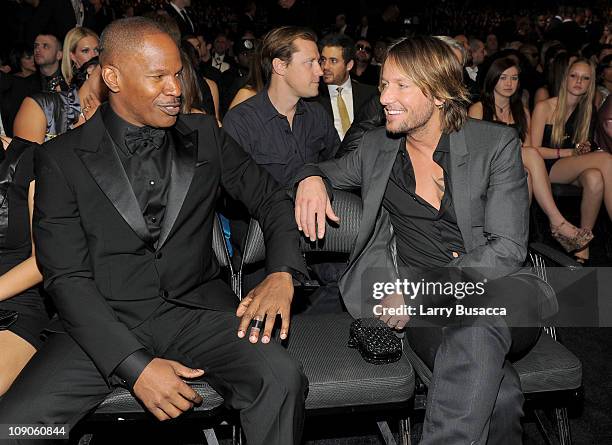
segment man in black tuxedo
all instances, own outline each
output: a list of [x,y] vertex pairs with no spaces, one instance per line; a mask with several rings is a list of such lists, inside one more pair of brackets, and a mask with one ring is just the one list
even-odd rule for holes
[[181,36],[184,37],[191,34],[196,34],[197,28],[195,19],[186,8],[191,7],[191,0],[171,0],[166,6],[165,10],[171,17],[175,19],[181,32]]
[[[204,377],[225,399],[227,404],[241,412],[242,425],[250,444],[287,444],[300,442],[306,382],[298,364],[270,337],[277,315],[281,316],[280,338],[287,338],[293,289],[291,273],[305,274],[290,202],[286,194],[242,149],[217,126],[214,118],[203,116],[179,116],[181,59],[172,38],[146,18],[133,18],[113,22],[102,35],[100,60],[103,78],[110,91],[110,98],[87,123],[45,145],[36,160],[37,183],[34,229],[37,257],[46,287],[59,312],[63,332],[52,333],[45,347],[36,355],[0,403],[0,424],[65,423],[72,425],[100,403],[117,386],[126,386],[159,421],[177,417],[202,400],[182,379]],[[211,245],[215,203],[220,188],[244,203],[261,224],[267,241],[266,279],[242,300],[236,311],[237,299],[221,278]]]
[[362,84],[351,79],[350,72],[354,65],[355,45],[351,38],[342,34],[331,34],[324,37],[319,44],[321,56],[320,62],[323,74],[319,89],[319,96],[315,99],[323,105],[332,118],[340,138],[342,140],[361,109],[372,97],[377,95],[377,90],[374,86]]

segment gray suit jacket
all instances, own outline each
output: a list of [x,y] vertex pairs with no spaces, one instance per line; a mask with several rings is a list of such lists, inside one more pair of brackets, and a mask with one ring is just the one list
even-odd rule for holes
[[[486,278],[493,279],[519,271],[527,255],[529,202],[526,175],[521,158],[520,141],[515,130],[493,123],[469,119],[461,130],[450,134],[451,156],[450,185],[457,221],[467,253],[452,261],[451,266],[475,268]],[[360,189],[363,203],[363,215],[355,247],[350,257],[349,266],[339,282],[340,291],[348,310],[354,317],[371,316],[373,282],[393,282],[398,278],[393,229],[387,212],[381,205],[392,167],[401,143],[401,138],[395,138],[387,134],[383,126],[366,132],[357,149],[341,158],[306,167],[297,180],[316,175],[326,178],[333,188],[345,190]]]

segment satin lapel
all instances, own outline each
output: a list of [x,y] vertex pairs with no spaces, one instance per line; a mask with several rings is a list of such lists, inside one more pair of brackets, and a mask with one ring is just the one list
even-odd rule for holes
[[[370,177],[370,183],[365,185],[363,189],[368,191],[363,200],[363,211],[362,220],[353,255],[354,258],[361,254],[370,239],[376,223],[380,208],[394,162],[403,139],[394,139],[387,137],[381,144],[372,169]],[[376,147],[369,147],[366,149],[376,150]]]
[[162,223],[157,249],[161,248],[167,239],[175,223],[183,204],[193,178],[195,166],[198,143],[197,138],[197,132],[190,129],[179,120],[170,133],[174,139],[175,148],[172,160],[171,176],[168,193],[165,214]]
[[152,238],[145,221],[141,210],[120,160],[114,149],[110,136],[105,130],[97,149],[83,148],[76,149],[78,155],[96,182],[126,222],[139,237],[148,244],[152,244]]
[[464,129],[450,134],[450,148],[451,156],[450,177],[451,193],[458,226],[462,235],[466,250],[471,251],[473,244],[472,235],[471,202],[471,193],[469,179],[469,156],[466,143]]

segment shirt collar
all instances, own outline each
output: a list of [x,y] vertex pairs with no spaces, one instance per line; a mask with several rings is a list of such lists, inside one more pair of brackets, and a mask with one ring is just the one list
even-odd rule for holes
[[327,86],[329,93],[330,96],[333,97],[337,96],[337,89],[338,87],[342,87],[342,91],[344,92],[348,91],[352,91],[352,84],[350,75],[349,75],[346,81],[341,85],[332,85],[328,84]]
[[[268,94],[268,89],[266,88],[256,95],[256,109],[261,115],[264,121],[269,121],[276,117],[286,118],[286,116],[282,115],[274,106],[271,101]],[[296,105],[296,109],[295,113],[296,115],[305,113],[305,107],[302,99],[299,99]]]
[[104,103],[101,108],[102,117],[108,132],[116,146],[118,147],[125,156],[131,156],[131,153],[125,144],[125,134],[128,129],[137,129],[138,127],[127,122],[113,110],[109,103]]

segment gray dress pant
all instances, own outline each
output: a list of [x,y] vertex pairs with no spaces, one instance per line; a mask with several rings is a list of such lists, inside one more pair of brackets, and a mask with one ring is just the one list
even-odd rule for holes
[[522,406],[524,400],[518,375],[511,362],[526,354],[535,345],[540,334],[540,328],[534,325],[539,317],[537,299],[538,287],[520,279],[507,277],[489,282],[486,295],[501,304],[510,302],[509,307],[516,309],[508,320],[493,316],[455,318],[446,323],[433,323],[425,318],[409,320],[406,337],[415,352],[434,373],[428,393],[426,415],[420,445],[465,445],[469,444],[514,445],[522,443],[522,429],[520,421],[523,414]]

